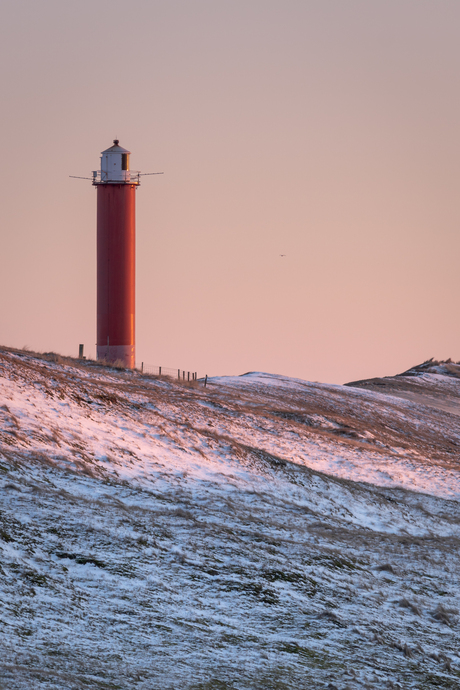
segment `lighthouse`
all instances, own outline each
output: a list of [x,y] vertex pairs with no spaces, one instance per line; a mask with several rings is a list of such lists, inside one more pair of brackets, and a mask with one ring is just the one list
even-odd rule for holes
[[94,171],[92,181],[97,190],[97,359],[113,363],[118,362],[128,368],[134,368],[135,364],[135,192],[140,183],[140,173],[130,171],[130,151],[121,147],[117,138],[111,147],[102,152],[100,171]]

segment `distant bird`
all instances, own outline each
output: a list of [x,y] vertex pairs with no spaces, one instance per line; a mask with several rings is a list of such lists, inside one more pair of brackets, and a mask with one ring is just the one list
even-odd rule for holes
[[280,257],[284,257],[287,255],[283,254],[280,254]]

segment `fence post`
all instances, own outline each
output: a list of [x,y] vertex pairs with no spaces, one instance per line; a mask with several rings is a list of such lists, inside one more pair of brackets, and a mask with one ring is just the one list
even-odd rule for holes
[[144,368],[144,364],[142,361],[141,366],[141,372],[143,375]]
[[190,380],[190,372],[188,372],[188,376],[187,379],[189,383]]
[[79,344],[79,359],[83,359],[84,357],[84,344]]
[[161,371],[162,367],[160,365],[159,370],[159,374],[161,377]]
[[205,378],[204,387],[208,386],[207,385],[207,379],[208,377],[206,373]]
[[180,369],[178,369],[178,378],[180,381]]

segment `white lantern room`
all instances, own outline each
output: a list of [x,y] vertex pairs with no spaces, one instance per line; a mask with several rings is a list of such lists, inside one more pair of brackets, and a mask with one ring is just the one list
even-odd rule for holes
[[131,175],[129,169],[129,161],[130,151],[119,146],[119,142],[116,138],[113,142],[114,145],[102,152],[101,159],[101,182],[111,183],[110,182],[116,183],[131,182]]

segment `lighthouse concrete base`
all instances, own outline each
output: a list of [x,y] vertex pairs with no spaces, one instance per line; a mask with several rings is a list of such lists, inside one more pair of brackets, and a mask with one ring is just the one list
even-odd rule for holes
[[135,365],[134,357],[135,359],[134,346],[132,345],[123,346],[125,345],[97,345],[97,360],[104,360],[109,363],[114,364],[118,364],[121,366],[132,369]]

